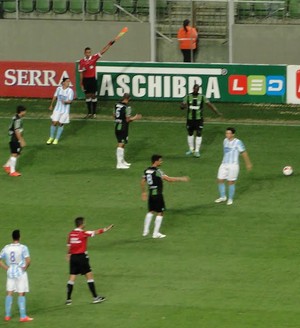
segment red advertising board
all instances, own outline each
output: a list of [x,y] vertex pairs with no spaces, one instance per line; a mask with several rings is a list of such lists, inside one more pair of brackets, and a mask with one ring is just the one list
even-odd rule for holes
[[71,81],[71,85],[76,85],[75,76],[75,63],[53,62],[30,62],[0,61],[0,97],[15,97],[38,98],[52,98],[56,88],[61,82],[62,78],[68,76]]
[[296,90],[296,95],[299,100],[300,98],[300,70],[297,70],[296,75],[296,88],[295,92]]

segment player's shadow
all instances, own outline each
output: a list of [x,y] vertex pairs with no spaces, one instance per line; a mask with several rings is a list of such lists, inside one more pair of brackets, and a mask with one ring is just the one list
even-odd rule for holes
[[277,184],[284,180],[282,179],[298,178],[300,175],[298,174],[294,174],[291,176],[285,176],[281,173],[277,174],[259,175],[249,172],[249,177],[245,180],[238,184],[238,193],[241,194],[246,194],[250,192],[252,193],[255,192],[259,192],[263,190],[268,190],[273,191]]
[[73,139],[73,137],[79,135],[81,130],[87,126],[87,125],[92,123],[94,122],[89,122],[89,120],[85,119],[79,119],[71,122],[67,128],[65,128],[63,133],[64,137],[68,138],[70,135]]
[[[43,306],[39,308],[40,307],[34,307],[30,312],[32,315],[39,314],[55,312],[55,313],[59,311],[66,311],[66,306],[63,301],[61,304],[62,305],[48,306],[43,305]],[[76,305],[78,306],[78,307],[83,305],[80,304]],[[71,306],[74,307],[74,305]]]
[[222,142],[225,137],[224,132],[224,126],[220,126],[211,124],[209,125],[209,129],[206,129],[204,125],[203,134],[203,143],[204,147],[206,145],[214,144],[216,140],[217,139],[221,141]]
[[201,213],[200,211],[208,209],[214,208],[217,206],[212,199],[212,202],[206,203],[200,203],[196,205],[188,206],[182,206],[179,208],[168,208],[166,209],[166,213],[169,214],[169,212],[172,216],[172,213],[177,214],[182,214],[190,216],[197,215],[202,215],[202,211]]
[[31,144],[31,145],[26,147],[23,149],[20,157],[22,162],[22,167],[26,167],[34,165],[36,163],[36,159],[39,152],[43,150],[46,146],[46,142],[45,144]]

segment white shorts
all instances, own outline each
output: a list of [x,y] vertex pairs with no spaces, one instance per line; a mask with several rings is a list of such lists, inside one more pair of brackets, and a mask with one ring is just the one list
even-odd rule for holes
[[63,112],[56,110],[54,110],[51,116],[51,120],[54,122],[58,122],[62,124],[68,124],[70,122],[69,117],[69,113],[65,112],[61,113]]
[[6,289],[7,291],[11,291],[19,293],[22,293],[29,292],[29,288],[28,277],[27,272],[24,272],[20,277],[16,278],[11,278],[7,277]]
[[238,177],[239,171],[239,164],[224,164],[222,163],[219,168],[217,177],[219,180],[236,181]]

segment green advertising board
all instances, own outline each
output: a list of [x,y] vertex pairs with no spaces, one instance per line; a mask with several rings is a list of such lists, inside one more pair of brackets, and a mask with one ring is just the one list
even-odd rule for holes
[[[98,86],[98,96],[102,99],[118,99],[125,93],[130,93],[133,99],[140,100],[167,101],[179,101],[185,96],[187,92],[191,92],[194,84],[199,84],[201,93],[214,102],[234,102],[257,103],[286,103],[286,65],[207,64],[161,63],[139,62],[109,62],[99,61],[96,67]],[[79,74],[77,71],[76,84],[77,97],[82,100],[84,96],[79,84]]]

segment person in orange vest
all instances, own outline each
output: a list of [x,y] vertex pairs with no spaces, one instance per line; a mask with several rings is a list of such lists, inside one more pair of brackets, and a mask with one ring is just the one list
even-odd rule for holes
[[177,34],[177,38],[179,42],[179,47],[183,55],[183,61],[186,62],[192,62],[192,51],[194,55],[197,47],[197,41],[198,35],[196,29],[190,26],[189,27],[190,21],[187,19],[183,21],[183,26],[179,29]]

